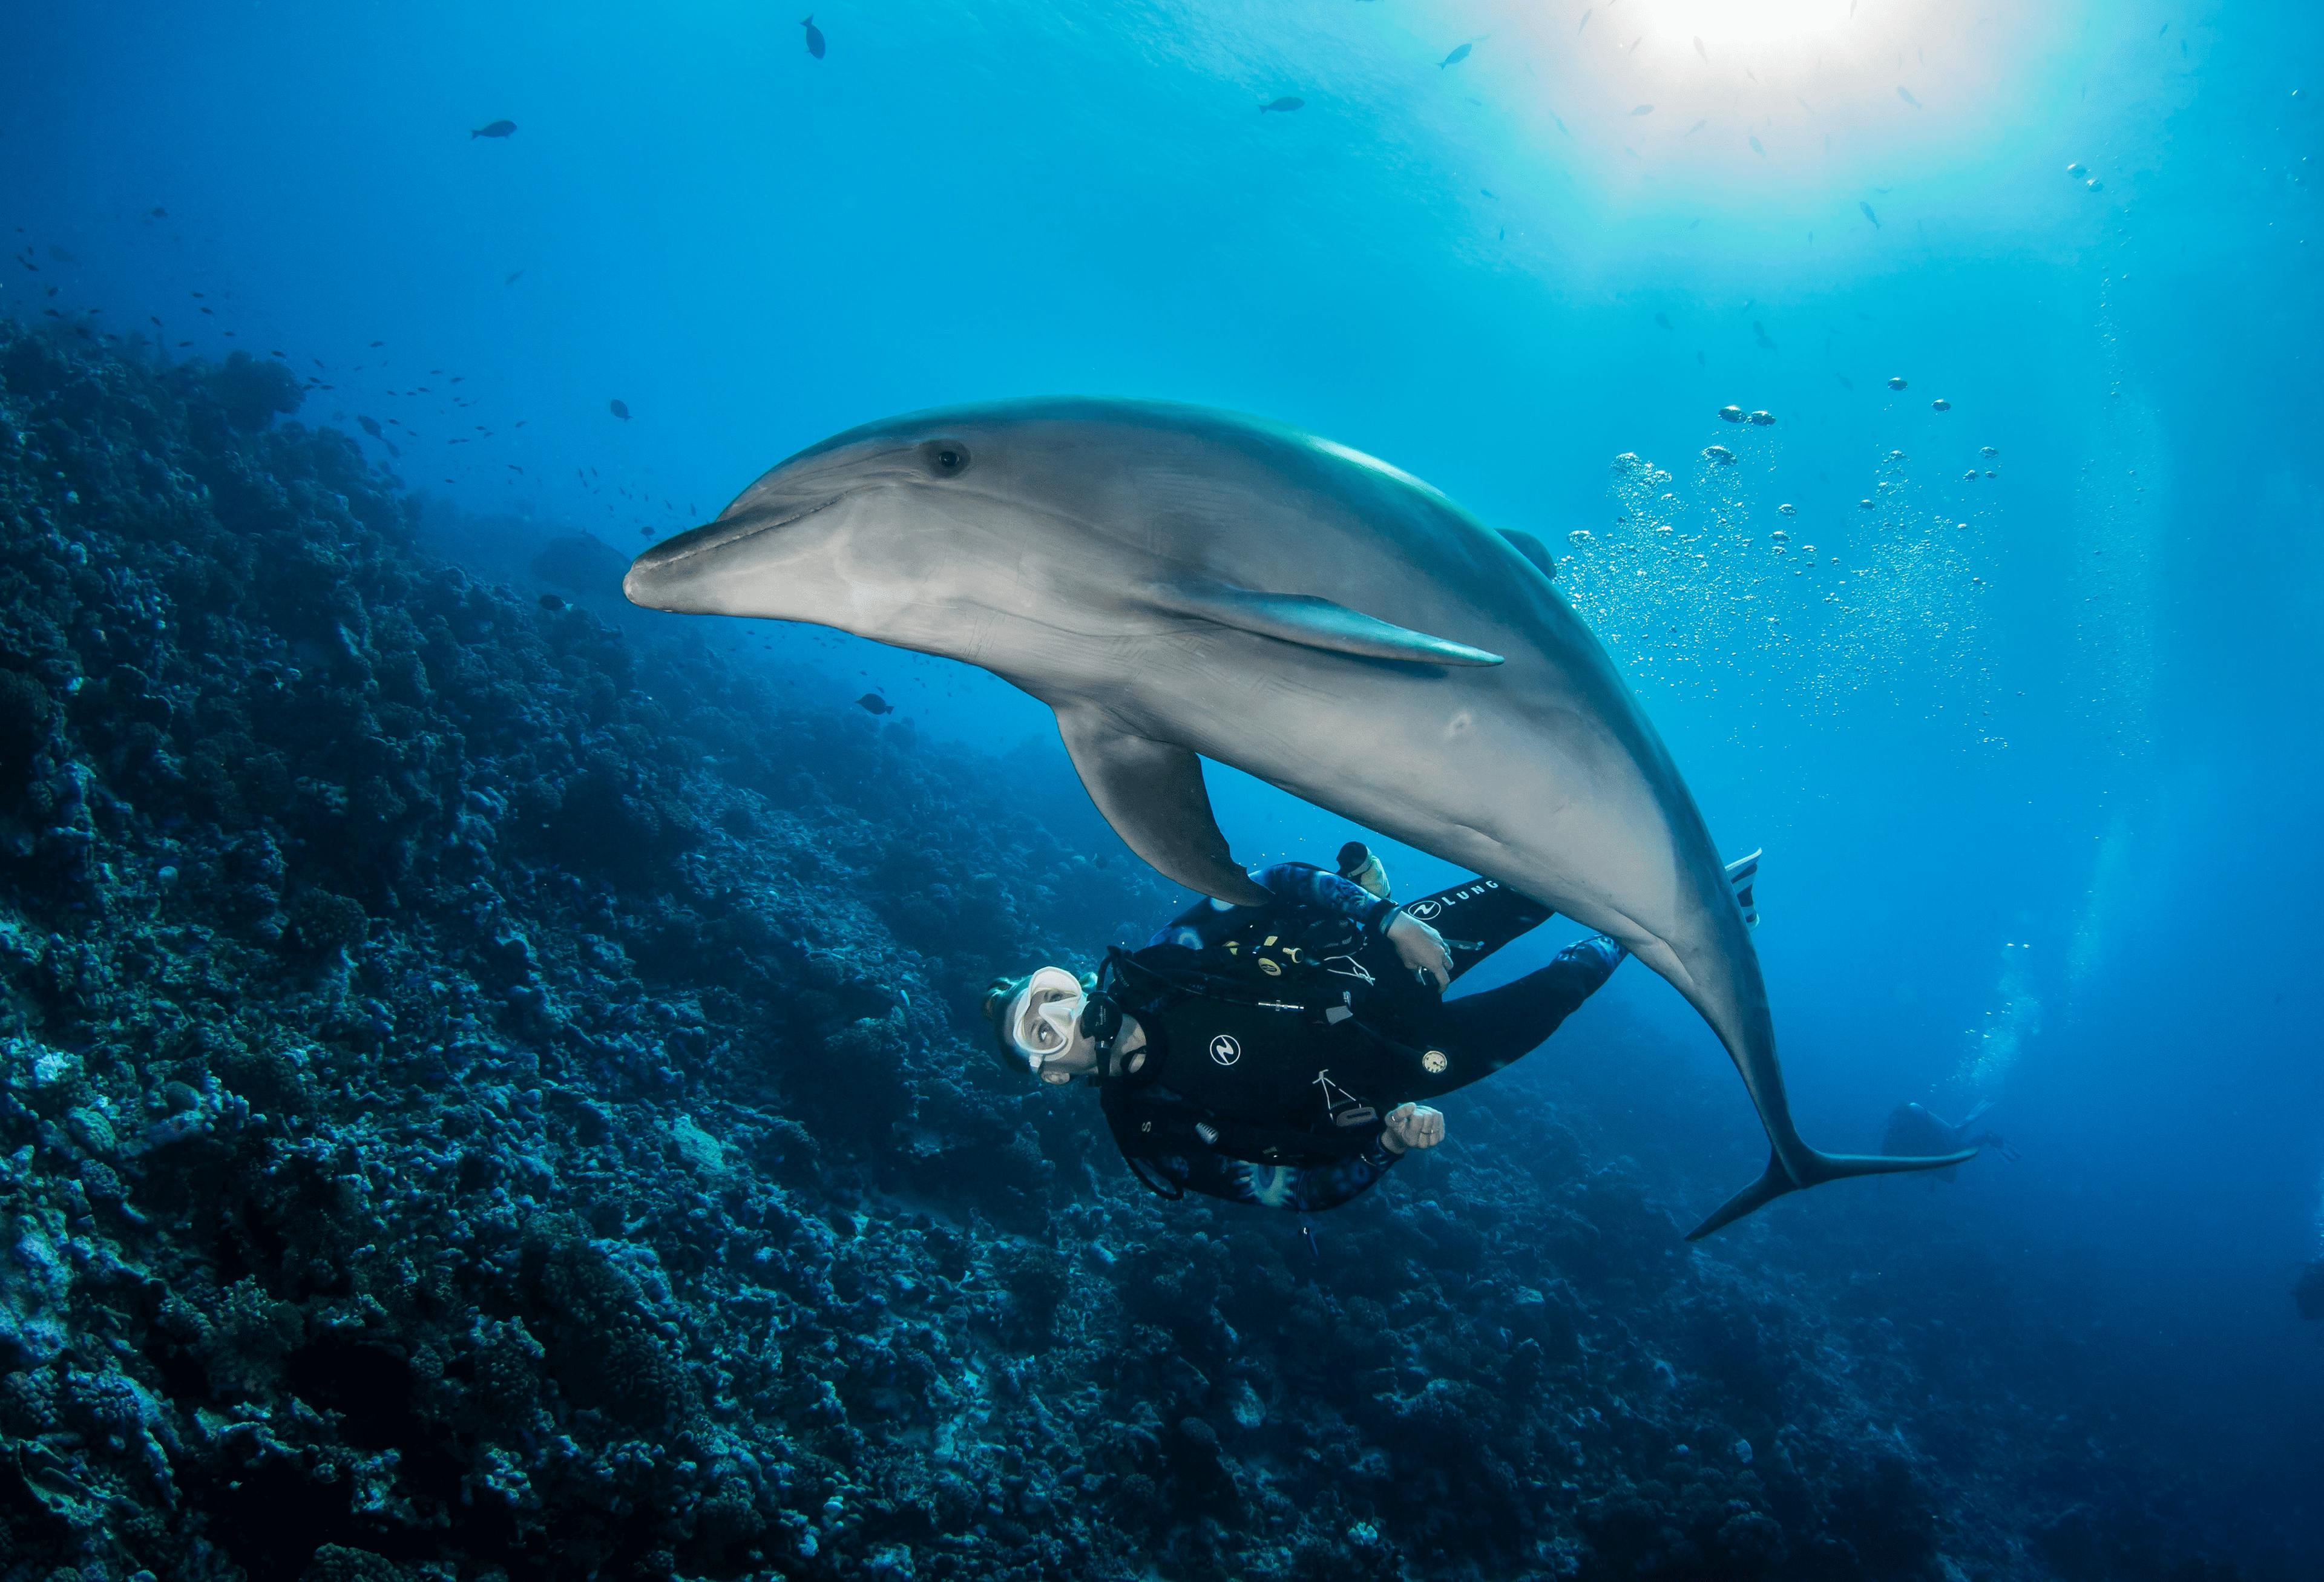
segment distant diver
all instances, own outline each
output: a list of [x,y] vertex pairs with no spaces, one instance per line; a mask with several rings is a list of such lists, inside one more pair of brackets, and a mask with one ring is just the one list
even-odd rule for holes
[[[1946,1121],[1916,1101],[1902,1104],[1889,1115],[1883,1136],[1882,1153],[1889,1155],[1904,1156],[1954,1153],[1965,1150],[1990,1148],[2011,1163],[2022,1156],[1997,1134],[1990,1130],[1972,1131],[1978,1122],[1994,1108],[1992,1100],[1980,1101],[1959,1125]],[[1957,1169],[1944,1168],[1932,1172],[1932,1178],[1950,1181],[1957,1178]]]
[[[1442,1141],[1445,1120],[1427,1101],[1497,1072],[1543,1044],[1630,953],[1603,934],[1568,946],[1546,965],[1508,984],[1448,1001],[1442,990],[1503,946],[1551,918],[1552,909],[1489,879],[1472,878],[1399,907],[1379,859],[1359,842],[1342,849],[1337,873],[1296,861],[1250,871],[1268,900],[1250,906],[1204,899],[1185,910],[1137,951],[1111,950],[1099,971],[1084,978],[1055,964],[990,985],[982,1004],[1005,1067],[1056,1086],[1077,1081],[1095,1087],[1110,1132],[1134,1175],[1151,1191],[1174,1200],[1189,1191],[1244,1204],[1308,1213],[1340,1206],[1375,1185],[1400,1158]],[[1750,896],[1757,854],[1729,869],[1739,898]]]
[[2324,1320],[2324,1256],[2304,1265],[2292,1292],[2297,1311],[2302,1319],[2310,1320]]
[[1047,398],[958,407],[873,422],[813,445],[762,476],[714,520],[638,556],[622,584],[633,603],[673,612],[804,621],[982,667],[1051,706],[1082,783],[1117,834],[1160,873],[1215,899],[1249,906],[1274,901],[1232,857],[1203,780],[1205,756],[1525,896],[1618,942],[1688,999],[1721,1041],[1756,1108],[1771,1150],[1764,1171],[1690,1233],[1702,1237],[1784,1194],[1836,1180],[1958,1164],[1966,1154],[1913,1159],[1826,1154],[1803,1140],[1791,1114],[1763,972],[1703,816],[1635,690],[1552,581],[1554,561],[1532,535],[1488,528],[1433,487],[1384,462],[1292,427],[1201,407],[1120,400]]

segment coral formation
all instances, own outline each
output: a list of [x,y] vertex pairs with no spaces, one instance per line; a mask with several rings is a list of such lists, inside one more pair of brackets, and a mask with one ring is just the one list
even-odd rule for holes
[[[1930,1291],[1848,1280],[1778,1237],[1688,1250],[1676,1178],[1611,1154],[1521,1083],[1463,1110],[1453,1144],[1322,1226],[1322,1252],[1265,1215],[1144,1197],[1112,1157],[1093,1108],[1011,1086],[984,1054],[972,995],[997,970],[1143,932],[1173,895],[1112,847],[1055,766],[941,752],[852,706],[783,706],[694,634],[659,640],[588,602],[602,545],[549,543],[537,573],[577,602],[487,584],[426,549],[416,508],[338,432],[272,420],[299,403],[265,363],[177,365],[0,327],[0,1576],[386,1582],[391,1578],[1202,1578],[2209,1577],[2163,1475],[2125,1456],[2092,1467],[2070,1403],[2024,1395],[2053,1341],[2028,1321],[2005,1388],[1996,1344],[1923,1322]],[[1986,1292],[1990,1334],[2006,1330],[2008,1296]]]

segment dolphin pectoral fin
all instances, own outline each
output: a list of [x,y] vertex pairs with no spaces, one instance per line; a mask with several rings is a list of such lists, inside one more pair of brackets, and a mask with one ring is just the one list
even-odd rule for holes
[[1056,710],[1061,736],[1083,782],[1102,814],[1134,851],[1165,877],[1218,899],[1241,905],[1261,905],[1271,897],[1234,862],[1209,802],[1199,756],[1185,747],[1127,733],[1098,709],[1079,707]]
[[1155,602],[1169,612],[1307,647],[1372,658],[1462,667],[1496,666],[1505,662],[1500,655],[1381,621],[1318,596],[1265,593],[1208,579],[1176,579],[1149,590]]
[[1690,1241],[1700,1240],[1786,1193],[1840,1179],[1946,1168],[1961,1164],[1975,1156],[1976,1149],[1930,1157],[1832,1154],[1802,1147],[1799,1166],[1803,1179],[1797,1178],[1773,1152],[1765,1173],[1723,1204],[1685,1237]]

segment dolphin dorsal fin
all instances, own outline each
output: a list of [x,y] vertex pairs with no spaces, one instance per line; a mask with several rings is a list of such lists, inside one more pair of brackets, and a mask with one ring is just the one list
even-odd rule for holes
[[1083,782],[1102,814],[1131,849],[1165,877],[1218,899],[1242,905],[1264,904],[1270,897],[1235,863],[1211,807],[1198,755],[1185,747],[1131,734],[1100,708],[1079,704],[1056,710],[1062,739]]
[[1153,587],[1154,602],[1168,611],[1291,643],[1360,657],[1406,662],[1465,667],[1498,666],[1505,661],[1499,655],[1382,621],[1317,596],[1261,592],[1209,578],[1181,577]]
[[1537,537],[1523,530],[1501,529],[1497,530],[1521,556],[1540,570],[1546,578],[1554,579],[1557,568],[1555,557]]

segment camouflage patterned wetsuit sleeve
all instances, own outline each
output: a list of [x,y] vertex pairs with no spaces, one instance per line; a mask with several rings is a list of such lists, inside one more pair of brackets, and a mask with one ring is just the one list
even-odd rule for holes
[[[1367,931],[1375,934],[1385,928],[1397,909],[1394,902],[1375,897],[1359,886],[1326,869],[1307,863],[1283,863],[1250,871],[1250,877],[1274,897],[1271,907],[1286,911],[1305,910],[1345,916],[1361,923]],[[1190,906],[1151,937],[1148,944],[1174,944],[1198,951],[1216,950],[1227,938],[1270,907],[1244,907],[1204,899]]]
[[1243,1204],[1299,1212],[1318,1211],[1340,1206],[1375,1186],[1401,1157],[1376,1143],[1364,1153],[1322,1165],[1302,1168],[1253,1164],[1216,1154],[1161,1155],[1147,1161],[1155,1171],[1178,1188]]

